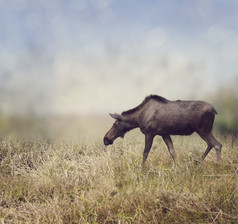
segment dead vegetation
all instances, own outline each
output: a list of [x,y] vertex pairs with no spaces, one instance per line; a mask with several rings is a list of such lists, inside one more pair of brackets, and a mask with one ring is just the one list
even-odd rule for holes
[[55,136],[47,139],[41,136],[23,137],[9,133],[1,137],[0,146],[0,219],[2,223],[238,223],[238,141],[228,136],[220,137],[223,147],[222,156],[223,160],[221,164],[217,164],[214,150],[208,156],[204,162],[200,164],[199,159],[203,152],[205,146],[202,140],[195,135],[191,137],[173,137],[178,157],[175,165],[161,139],[156,138],[145,167],[141,168],[141,159],[144,143],[144,137],[136,130],[125,136],[124,140],[117,140],[113,146],[107,147],[103,146],[102,135],[81,135],[77,133],[75,138],[70,137],[66,138]]

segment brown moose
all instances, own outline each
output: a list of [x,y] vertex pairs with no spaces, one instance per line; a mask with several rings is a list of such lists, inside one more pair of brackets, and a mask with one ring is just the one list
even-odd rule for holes
[[119,137],[124,137],[125,133],[136,128],[140,128],[141,132],[145,135],[145,146],[143,154],[143,164],[145,163],[152,145],[154,137],[157,135],[161,136],[166,144],[171,155],[174,161],[176,156],[170,135],[190,135],[194,132],[197,132],[202,139],[207,143],[207,148],[205,152],[202,156],[203,161],[213,147],[215,148],[218,162],[221,160],[221,154],[222,144],[217,141],[212,132],[213,125],[215,116],[217,113],[214,107],[209,103],[202,101],[171,101],[156,95],[150,95],[144,99],[144,101],[138,106],[133,109],[126,111],[121,114],[110,114],[110,116],[116,120],[112,127],[106,134],[104,138],[104,144],[107,145],[113,144],[114,140]]

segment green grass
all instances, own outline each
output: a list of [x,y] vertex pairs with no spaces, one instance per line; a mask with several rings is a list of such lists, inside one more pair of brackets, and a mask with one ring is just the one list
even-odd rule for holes
[[173,137],[175,149],[177,154],[177,161],[175,165],[160,137],[156,137],[145,167],[141,166],[144,143],[144,136],[137,130],[128,133],[125,138],[116,140],[114,145],[106,148],[101,141],[106,128],[102,128],[104,132],[99,131],[93,136],[92,131],[88,134],[75,133],[74,137],[70,136],[51,135],[51,139],[45,139],[42,135],[30,137],[25,137],[10,133],[3,135],[0,142],[0,222],[5,223],[150,223],[238,223],[238,140],[227,136],[222,136],[218,138],[223,144],[222,163],[216,164],[215,150],[212,150],[203,163],[198,162],[206,147],[203,141],[195,134],[189,137]]

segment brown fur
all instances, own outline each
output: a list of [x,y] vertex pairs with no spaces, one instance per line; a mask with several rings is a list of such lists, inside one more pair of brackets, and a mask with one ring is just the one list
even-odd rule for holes
[[143,155],[143,164],[146,160],[153,142],[154,137],[157,135],[161,135],[166,144],[173,159],[175,160],[175,153],[170,135],[189,135],[196,131],[206,142],[208,146],[206,151],[201,158],[204,159],[213,146],[217,153],[217,160],[220,161],[221,157],[221,151],[222,145],[217,141],[213,135],[212,130],[216,112],[215,108],[209,103],[202,101],[180,101],[182,100],[172,101],[168,100],[160,96],[154,95],[150,95],[138,106],[130,110],[123,112],[121,115],[117,114],[110,114],[116,121],[104,137],[104,144],[107,145],[112,144],[117,137],[123,137],[126,132],[135,128],[140,128],[141,132],[145,135],[145,147]]

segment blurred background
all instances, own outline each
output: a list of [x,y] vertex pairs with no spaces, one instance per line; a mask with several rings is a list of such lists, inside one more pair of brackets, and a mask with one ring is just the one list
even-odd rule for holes
[[22,121],[53,117],[59,120],[64,116],[67,124],[73,123],[73,118],[86,117],[107,116],[109,112],[119,112],[136,107],[148,94],[158,94],[172,100],[180,99],[207,100],[215,106],[219,114],[216,121],[216,128],[222,132],[238,133],[238,12],[238,1],[232,0],[183,0],[179,1],[147,0],[36,0],[0,0],[0,127],[6,127],[11,123],[18,127]]

